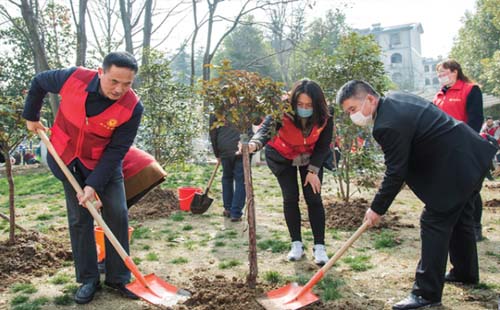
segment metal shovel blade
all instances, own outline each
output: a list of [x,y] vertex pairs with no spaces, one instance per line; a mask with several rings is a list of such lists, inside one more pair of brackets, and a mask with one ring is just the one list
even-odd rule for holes
[[208,210],[211,205],[213,201],[213,198],[208,197],[208,193],[195,193],[195,194],[191,203],[190,209],[193,214],[202,214]]
[[170,307],[189,298],[190,294],[188,291],[178,288],[164,281],[152,273],[144,276],[147,286],[144,285],[137,280],[135,280],[126,286],[129,290],[146,301],[154,305]]
[[319,300],[319,297],[318,297],[310,291],[307,291],[298,296],[300,292],[303,287],[300,286],[296,283],[291,283],[285,286],[268,292],[264,298],[257,299],[258,303],[268,310],[292,310],[299,309],[315,302]]

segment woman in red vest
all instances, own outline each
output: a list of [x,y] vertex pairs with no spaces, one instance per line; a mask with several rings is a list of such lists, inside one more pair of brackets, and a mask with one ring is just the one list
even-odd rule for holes
[[[299,187],[297,175],[297,169],[300,175],[302,191],[307,205],[310,222],[314,238],[313,254],[315,263],[319,265],[325,264],[328,260],[324,243],[325,215],[321,197],[321,187],[323,172],[322,166],[329,154],[333,130],[333,120],[329,112],[323,91],[317,83],[309,80],[303,80],[296,83],[291,92],[289,99],[294,112],[284,115],[280,122],[276,122],[269,117],[265,119],[261,127],[249,142],[250,151],[253,152],[262,148],[267,144],[265,151],[267,163],[272,173],[276,176],[282,190],[285,218],[292,242],[291,249],[288,255],[288,260],[293,261],[301,259],[304,254],[301,233],[301,216],[299,206]],[[278,133],[272,139],[270,134],[274,126]]]
[[[447,60],[438,64],[436,68],[439,80],[442,88],[435,96],[433,103],[446,113],[456,119],[465,123],[479,134],[484,120],[483,109],[483,100],[480,88],[464,74],[460,65],[456,60]],[[482,208],[482,201],[479,192],[475,198],[474,203],[475,207],[474,212],[476,241],[482,240],[482,230],[481,226]]]

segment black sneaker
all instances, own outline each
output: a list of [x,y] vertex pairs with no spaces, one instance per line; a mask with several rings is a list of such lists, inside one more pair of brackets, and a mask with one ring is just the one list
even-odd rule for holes
[[230,218],[230,211],[228,210],[224,210],[223,212],[223,216],[229,218]]
[[98,282],[84,283],[79,287],[74,296],[74,299],[77,304],[86,304],[90,302],[93,298],[97,290],[101,289],[100,281],[96,281]]
[[126,288],[126,284],[122,283],[112,283],[105,281],[105,285],[113,289],[118,291],[122,296],[127,298],[136,300],[140,298],[139,297],[128,289]]

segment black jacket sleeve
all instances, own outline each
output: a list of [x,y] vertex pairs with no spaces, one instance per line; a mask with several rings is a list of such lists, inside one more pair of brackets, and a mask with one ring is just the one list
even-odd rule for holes
[[214,114],[210,114],[209,119],[209,133],[210,139],[215,157],[218,158],[220,157],[217,144],[217,128],[212,128],[216,120],[216,118]]
[[411,139],[404,129],[398,130],[391,128],[384,128],[373,132],[374,139],[380,144],[384,154],[386,169],[383,181],[371,204],[371,209],[381,216],[385,213],[402,187],[408,170],[408,164],[411,147]]
[[329,117],[327,121],[326,125],[324,129],[321,133],[315,145],[313,153],[310,159],[310,164],[308,169],[318,173],[319,169],[322,167],[325,160],[329,154],[330,150],[330,144],[332,143],[333,129],[333,117]]
[[[281,126],[276,124],[276,123],[271,116],[266,116],[260,127],[250,140],[250,142],[256,143],[257,145],[257,150],[259,150],[263,148],[271,138],[271,134],[273,126],[274,126]],[[277,130],[279,130],[279,127],[277,127],[276,131]]]
[[479,133],[482,125],[484,121],[483,108],[483,101],[482,94],[480,89],[476,84],[471,90],[471,91],[467,97],[466,105],[467,123],[473,130]]

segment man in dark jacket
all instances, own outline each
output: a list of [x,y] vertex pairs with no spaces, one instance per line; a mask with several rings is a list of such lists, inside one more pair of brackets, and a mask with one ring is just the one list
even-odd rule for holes
[[[231,219],[232,222],[237,222],[241,220],[245,203],[246,196],[244,180],[244,175],[242,155],[236,155],[238,148],[238,143],[240,140],[240,133],[235,127],[230,125],[216,126],[216,116],[211,113],[209,121],[209,133],[215,157],[221,162],[223,172],[222,179],[222,186],[223,204],[224,208],[223,215]],[[248,135],[252,135],[251,129]]]
[[[370,85],[363,81],[349,81],[339,90],[337,101],[355,124],[362,126],[373,125],[373,136],[382,148],[385,158],[386,171],[382,184],[365,215],[365,220],[374,225],[378,223],[393,201],[405,182],[426,205],[420,219],[421,229],[421,258],[416,271],[416,277],[411,294],[405,299],[394,305],[392,309],[417,309],[423,307],[440,305],[445,280],[467,283],[478,283],[479,277],[477,251],[474,235],[473,200],[481,186],[491,158],[496,150],[465,124],[455,120],[424,99],[410,94],[398,92],[391,93],[385,97],[380,97]],[[453,269],[445,276],[448,252]]]

